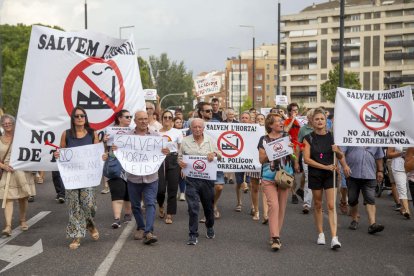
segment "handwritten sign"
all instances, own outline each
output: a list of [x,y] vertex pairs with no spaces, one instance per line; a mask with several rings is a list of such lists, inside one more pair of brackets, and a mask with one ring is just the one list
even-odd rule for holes
[[204,76],[200,76],[195,79],[194,82],[197,97],[200,97],[212,94],[218,93],[220,92],[222,83],[221,82],[221,78],[218,76],[213,76],[215,75],[211,73]]
[[288,105],[289,103],[288,104],[288,100],[287,96],[283,95],[276,95],[275,101],[276,103],[276,105]]
[[155,101],[157,96],[157,90],[155,89],[146,89],[142,90],[144,91],[144,99],[150,101]]
[[142,176],[149,175],[158,172],[159,168],[165,159],[166,155],[161,152],[162,148],[166,148],[167,142],[167,138],[159,136],[150,136],[128,135],[115,135],[114,143],[117,147],[117,149],[114,153],[125,171],[131,174]]
[[264,148],[268,157],[269,161],[272,161],[283,157],[289,155],[293,153],[293,148],[289,146],[290,141],[288,136],[281,138],[268,143],[264,144]]
[[183,155],[183,162],[187,164],[187,167],[182,170],[183,174],[188,177],[201,179],[212,180],[216,180],[217,170],[217,158],[210,162],[207,160],[207,156],[197,156]]
[[64,148],[60,149],[60,156],[57,162],[58,167],[65,189],[78,189],[98,186],[100,184],[102,176],[104,161],[101,159],[104,152],[104,147],[102,143],[98,144],[95,144],[70,148]]
[[106,134],[110,135],[109,136],[107,143],[108,146],[112,146],[114,139],[115,135],[123,135],[131,133],[132,129],[133,128],[127,127],[122,127],[112,126],[106,128]]

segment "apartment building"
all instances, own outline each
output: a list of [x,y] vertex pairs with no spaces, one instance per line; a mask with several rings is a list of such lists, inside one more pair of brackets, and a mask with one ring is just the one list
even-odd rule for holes
[[254,88],[253,85],[253,50],[241,51],[239,57],[232,57],[227,59],[225,72],[226,76],[226,89],[228,92],[228,106],[232,107],[237,111],[248,97],[251,101],[253,97],[254,92],[254,107],[259,110],[263,107],[271,107],[275,104],[274,100],[277,86],[277,45],[272,44],[270,45],[263,44],[255,49],[255,65]]
[[[380,90],[397,87],[407,84],[414,84],[414,1],[404,0],[345,0],[344,70],[357,73],[361,84],[364,90]],[[299,14],[281,16],[282,27],[281,31],[283,39],[281,41],[284,49],[281,55],[282,60],[281,85],[282,93],[288,95],[291,101],[300,102],[309,107],[325,106],[332,107],[334,103],[328,103],[320,93],[320,87],[328,78],[328,74],[339,61],[339,27],[340,1],[332,0],[327,2],[313,5],[305,8]]]

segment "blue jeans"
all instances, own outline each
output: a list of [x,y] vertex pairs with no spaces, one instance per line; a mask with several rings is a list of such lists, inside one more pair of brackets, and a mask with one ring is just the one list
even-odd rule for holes
[[206,218],[205,224],[208,229],[214,226],[214,213],[213,209],[214,195],[214,185],[213,181],[198,179],[187,177],[186,180],[186,189],[185,193],[188,206],[189,220],[189,236],[198,236],[198,226],[199,222],[198,217],[200,207],[198,202],[201,202],[204,210],[204,214]]
[[[134,183],[129,181],[127,182],[129,195],[133,213],[137,224],[137,230],[143,229],[146,234],[153,231],[153,227],[155,218],[156,207],[156,202],[158,187],[158,180],[151,183]],[[146,210],[146,221],[144,224],[144,221],[141,209],[141,199],[143,193]]]

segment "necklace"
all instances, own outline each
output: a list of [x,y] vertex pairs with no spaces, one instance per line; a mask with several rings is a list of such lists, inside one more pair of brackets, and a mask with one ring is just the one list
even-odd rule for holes
[[[315,136],[313,137],[314,139],[314,144],[316,152],[319,152],[319,159],[323,159],[324,154],[322,152],[319,145],[317,138],[317,134],[315,132]],[[310,135],[312,135],[313,133]]]

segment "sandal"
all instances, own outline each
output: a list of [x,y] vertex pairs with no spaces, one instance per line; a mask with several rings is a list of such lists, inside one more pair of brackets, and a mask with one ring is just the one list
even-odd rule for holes
[[159,218],[163,219],[165,216],[165,212],[163,207],[159,207]]
[[252,218],[254,221],[258,221],[260,219],[258,210],[257,212],[255,212]]
[[219,219],[221,216],[219,211],[217,210],[219,209],[214,209],[214,217],[215,219]]
[[172,216],[171,215],[167,215],[165,221],[166,224],[172,224],[173,223]]
[[7,225],[2,231],[2,235],[8,237],[12,236],[11,235],[12,230],[10,225]]
[[268,217],[263,217],[262,224],[265,225],[268,223]]
[[236,212],[241,212],[242,210],[242,205],[237,205],[235,209]]
[[410,219],[411,218],[410,213],[405,211],[402,215],[407,219]]
[[69,248],[72,250],[77,250],[75,249],[79,248],[80,244],[80,238],[76,238],[70,243]]
[[44,183],[44,179],[42,177],[38,177],[36,181],[37,184],[43,184]]
[[95,228],[97,227],[92,227],[88,229],[91,235],[92,239],[96,241],[97,240],[98,240],[100,236],[99,237],[99,233],[97,229]]
[[21,221],[20,226],[20,227],[22,231],[26,231],[30,228],[29,227],[26,222],[27,221]]

